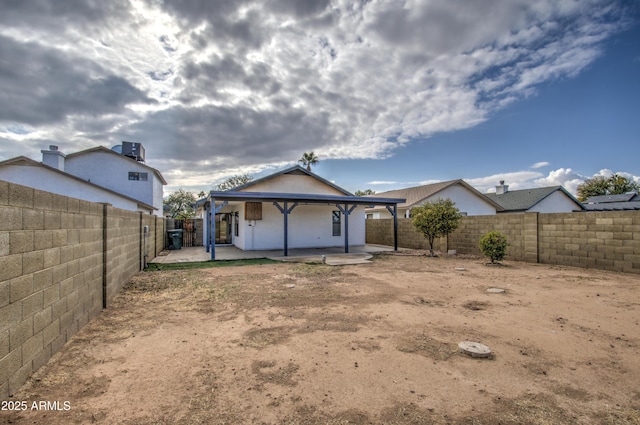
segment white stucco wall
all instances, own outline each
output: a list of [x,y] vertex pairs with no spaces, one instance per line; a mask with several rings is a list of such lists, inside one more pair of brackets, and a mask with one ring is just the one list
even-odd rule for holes
[[[73,175],[139,200],[156,208],[155,214],[163,215],[163,185],[151,169],[131,159],[115,153],[95,151],[66,158],[64,171]],[[129,180],[129,172],[147,173],[148,181]]]
[[[475,194],[471,192],[466,188],[460,185],[453,185],[424,200],[421,204],[439,199],[450,199],[455,203],[455,207],[461,212],[469,216],[486,215],[495,215],[496,211],[495,207]],[[379,215],[372,218],[392,218],[391,214],[386,210],[375,210]],[[398,208],[398,217],[404,217],[409,218],[409,211],[405,208]]]
[[[343,246],[345,231],[345,217],[341,214],[341,236],[333,236],[332,211],[338,210],[336,206],[316,205],[298,205],[290,214],[288,218],[288,248],[309,248]],[[252,220],[248,221],[244,219],[244,208],[239,209],[239,236],[233,239],[234,245],[243,250],[268,250],[284,248],[284,216],[272,203],[263,203],[262,220]],[[365,231],[364,208],[358,207],[349,215],[349,245],[365,245]]]
[[65,176],[42,167],[32,166],[19,166],[7,166],[0,168],[0,180],[3,180],[41,190],[57,194],[93,202],[107,203],[111,204],[115,207],[127,210],[141,211],[147,214],[151,213],[151,210],[140,208],[137,202],[132,201],[83,182]]
[[527,211],[530,212],[549,213],[566,212],[570,212],[579,210],[579,207],[569,198],[565,194],[559,190],[557,190]]
[[344,195],[342,192],[308,175],[284,174],[256,184],[242,191],[257,192],[297,193],[317,194]]

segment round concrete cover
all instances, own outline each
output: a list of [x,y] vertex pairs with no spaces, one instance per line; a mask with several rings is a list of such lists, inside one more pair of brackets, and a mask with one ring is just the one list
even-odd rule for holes
[[466,354],[472,357],[477,358],[485,358],[491,356],[491,350],[485,345],[478,342],[467,341],[463,341],[458,344],[460,350]]

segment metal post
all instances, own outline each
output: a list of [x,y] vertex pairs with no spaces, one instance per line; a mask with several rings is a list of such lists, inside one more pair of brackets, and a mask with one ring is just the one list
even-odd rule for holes
[[296,201],[289,209],[288,205],[288,201],[284,201],[284,207],[281,207],[278,202],[273,202],[273,205],[277,207],[284,216],[284,256],[288,256],[288,216],[298,204]]
[[210,232],[209,237],[211,248],[211,261],[215,260],[215,216],[216,212],[215,203],[215,198],[211,197],[210,214],[210,224],[209,228]]
[[336,207],[342,212],[345,217],[345,253],[349,253],[349,247],[348,236],[349,232],[348,227],[348,218],[351,213],[357,206],[357,204],[352,205],[350,209],[348,205],[348,204],[345,203],[344,209],[340,204],[336,204]]
[[284,200],[284,256],[288,256],[288,206],[288,202]]
[[394,204],[393,208],[394,228],[394,251],[398,251],[398,235],[397,228],[398,224],[397,215],[397,204]]
[[210,206],[205,205],[205,215],[203,219],[203,226],[204,230],[203,235],[203,244],[205,245],[206,251],[208,254],[210,251],[209,228],[209,220]]

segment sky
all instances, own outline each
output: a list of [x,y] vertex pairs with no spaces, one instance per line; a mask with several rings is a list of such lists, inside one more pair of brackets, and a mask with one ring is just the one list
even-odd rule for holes
[[320,160],[312,171],[350,191],[370,189],[377,192],[461,178],[485,193],[504,179],[511,190],[562,184],[574,194],[579,183],[596,175],[617,173],[640,183],[637,148],[640,144],[640,3],[636,0],[258,0],[109,0],[0,0],[0,161],[21,155],[40,160],[42,150],[53,144],[66,154],[102,145],[110,148],[125,141],[142,143],[146,151],[146,164],[159,170],[167,181],[165,194],[180,188],[196,193],[209,190],[232,175],[249,174],[257,178],[296,164],[304,152],[313,151]]

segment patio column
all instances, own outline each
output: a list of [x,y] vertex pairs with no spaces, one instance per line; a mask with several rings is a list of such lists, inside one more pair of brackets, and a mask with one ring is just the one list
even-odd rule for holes
[[273,202],[273,205],[277,207],[284,216],[284,256],[288,256],[288,216],[298,204],[296,201],[289,209],[288,206],[288,201],[284,201],[284,205],[282,208],[278,202]]
[[394,230],[393,228],[394,242],[394,251],[398,251],[398,237],[397,228],[398,224],[397,217],[397,204],[394,204],[393,207],[392,207],[388,205],[386,207],[387,209],[393,217],[393,222]]
[[336,207],[342,212],[345,217],[345,253],[349,253],[349,244],[348,240],[349,230],[348,228],[349,216],[351,213],[357,206],[356,204],[352,205],[350,209],[348,205],[345,202],[344,209],[340,204],[336,204]]
[[216,208],[215,202],[215,198],[212,197],[211,200],[210,214],[209,218],[210,222],[209,231],[210,229],[209,236],[211,247],[211,261],[215,260],[215,215],[223,208],[228,204],[228,201],[223,201],[223,203]]

